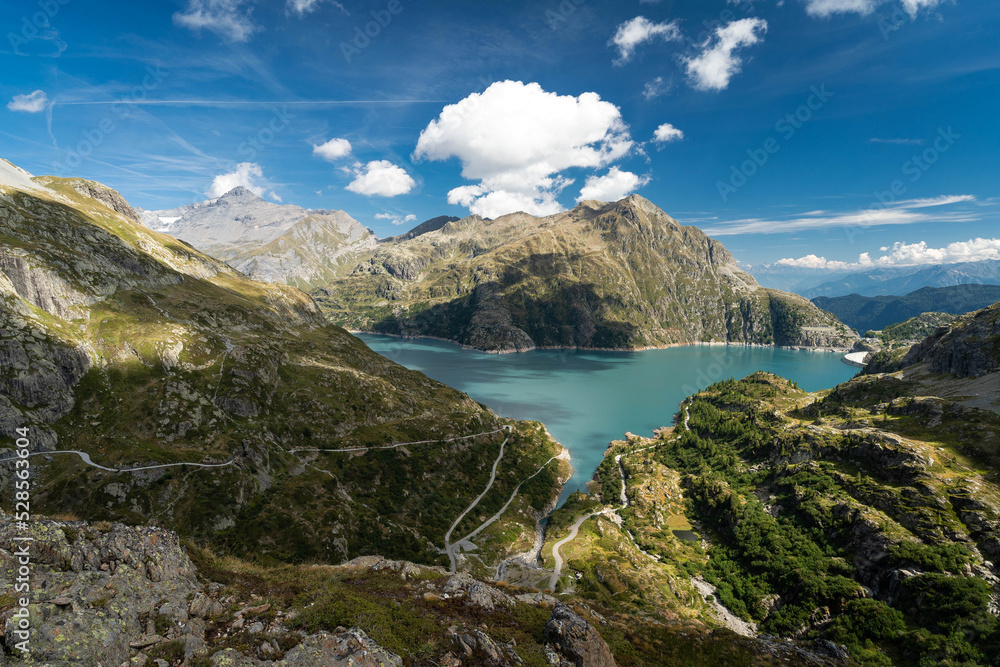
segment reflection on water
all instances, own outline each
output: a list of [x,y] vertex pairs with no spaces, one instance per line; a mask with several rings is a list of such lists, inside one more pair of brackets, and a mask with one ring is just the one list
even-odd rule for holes
[[699,534],[689,530],[673,530],[672,532],[674,536],[683,541],[692,542],[696,542],[700,540]]
[[692,346],[637,352],[605,352],[566,350],[539,350],[518,354],[494,355],[466,349],[448,342],[425,339],[405,339],[363,334],[358,336],[379,354],[461,390],[505,417],[540,421],[571,452],[575,472],[564,493],[564,497],[587,484],[611,440],[621,439],[627,430],[647,437],[658,427],[671,425],[680,402],[690,394],[720,380],[735,377],[740,378],[760,369],[791,379],[808,391],[831,387],[850,378],[856,371],[840,361],[841,354],[736,346]]

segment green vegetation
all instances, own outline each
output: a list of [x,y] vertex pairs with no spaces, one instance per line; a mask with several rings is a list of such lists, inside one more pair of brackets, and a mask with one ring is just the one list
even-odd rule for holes
[[[957,316],[945,313],[926,312],[902,322],[887,326],[878,332],[878,336],[885,345],[893,346],[897,344],[912,341],[919,341],[934,333],[937,329],[954,321]],[[872,334],[877,332],[868,332],[866,337]]]
[[[627,536],[606,519],[587,521],[578,539],[563,548],[579,595],[622,613],[692,613],[710,620],[685,588],[684,577],[699,575],[716,587],[715,597],[735,614],[757,623],[760,631],[781,636],[828,640],[845,645],[856,661],[865,666],[990,665],[1000,660],[1000,624],[990,610],[990,585],[975,572],[995,556],[996,529],[1000,524],[1000,490],[995,485],[1000,417],[933,399],[912,398],[919,385],[890,376],[860,376],[823,396],[808,395],[789,382],[764,372],[718,383],[685,402],[691,421],[661,432],[655,439],[636,438],[612,444],[594,478],[604,507],[618,507],[622,477],[613,458],[622,455],[631,505],[620,512],[626,530],[646,553],[662,557],[658,564],[635,553]],[[555,515],[547,545],[565,535],[563,527],[581,514],[601,509],[592,497],[575,496]],[[704,555],[699,544],[679,542],[670,532],[682,513],[710,542]],[[625,586],[618,590],[607,573],[610,568]]]

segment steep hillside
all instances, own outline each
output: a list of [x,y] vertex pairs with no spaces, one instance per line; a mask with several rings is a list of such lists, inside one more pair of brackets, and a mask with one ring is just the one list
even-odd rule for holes
[[727,249],[693,227],[683,227],[650,202],[635,195],[616,203],[584,202],[571,211],[539,219],[521,212],[490,221],[474,216],[444,225],[439,230],[380,245],[376,253],[347,276],[313,292],[325,313],[335,322],[349,328],[408,336],[436,336],[491,351],[519,351],[537,347],[636,348],[705,341],[812,347],[850,347],[855,336],[835,318],[795,295],[761,288],[749,275],[739,269]]
[[837,316],[840,320],[857,331],[863,333],[869,330],[880,330],[924,313],[933,312],[958,315],[977,310],[1000,301],[1000,285],[958,285],[944,288],[926,287],[902,296],[887,295],[867,297],[856,294],[839,297],[817,297],[812,300],[818,307]]
[[895,376],[861,376],[829,392],[807,394],[779,377],[759,372],[743,380],[721,382],[686,400],[674,427],[612,443],[595,477],[595,495],[576,495],[551,517],[543,552],[547,572],[524,567],[507,575],[521,582],[546,581],[556,592],[574,594],[625,613],[644,613],[664,620],[693,613],[700,604],[737,632],[844,644],[859,664],[877,666],[958,665],[986,667],[1000,662],[1000,455],[1000,416],[924,392],[926,387]]
[[246,188],[238,187],[215,199],[163,211],[141,211],[135,219],[140,219],[150,228],[173,236],[214,257],[218,257],[256,280],[285,283],[306,289],[328,282],[348,272],[364,256],[371,253],[377,243],[374,234],[342,210],[309,210],[293,205],[280,205],[265,201]]
[[[329,324],[306,294],[289,287],[253,281],[171,237],[147,229],[109,207],[122,198],[96,183],[82,189],[76,180],[38,178],[31,188],[0,184],[0,431],[8,438],[27,428],[33,474],[32,509],[88,519],[159,525],[265,560],[334,562],[369,553],[446,565],[456,544],[473,529],[483,562],[525,549],[534,540],[536,520],[557,495],[569,467],[540,425],[502,420],[466,396],[388,361],[346,332]],[[0,475],[0,492],[11,498],[13,477]],[[2,470],[14,470],[8,449]],[[480,528],[480,512],[493,520]]]

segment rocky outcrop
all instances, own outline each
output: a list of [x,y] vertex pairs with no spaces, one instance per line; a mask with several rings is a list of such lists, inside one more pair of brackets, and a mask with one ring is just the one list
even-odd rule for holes
[[214,667],[402,667],[403,663],[400,657],[378,645],[360,628],[345,629],[340,627],[335,634],[323,632],[309,637],[286,653],[282,660],[262,660],[247,656],[234,649],[226,649],[211,656],[210,664]]
[[544,630],[545,639],[550,643],[554,653],[559,659],[558,665],[569,667],[613,667],[617,664],[607,644],[595,629],[585,620],[564,604],[557,604]]
[[990,307],[962,317],[939,329],[932,335],[910,349],[903,359],[896,364],[895,368],[904,368],[925,362],[933,372],[952,374],[960,378],[975,377],[1000,371],[1000,303]]
[[93,181],[78,179],[70,179],[69,184],[79,193],[97,200],[112,210],[137,223],[141,223],[140,215],[125,199],[119,192],[101,184]]
[[[132,646],[178,639],[196,645],[205,631],[205,620],[189,615],[187,599],[202,591],[193,566],[174,533],[156,528],[134,528],[116,524],[91,524],[34,519],[24,528],[17,527],[11,516],[0,512],[0,594],[19,598],[13,589],[18,561],[14,554],[23,546],[15,538],[30,537],[32,603],[29,611],[32,619],[31,664],[98,665],[118,666],[137,653]],[[0,614],[5,648],[10,652],[18,642],[18,622],[12,608]]]

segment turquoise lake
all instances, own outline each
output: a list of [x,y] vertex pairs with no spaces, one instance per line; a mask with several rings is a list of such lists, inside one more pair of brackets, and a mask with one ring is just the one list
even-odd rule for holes
[[414,369],[464,392],[504,417],[542,421],[555,438],[571,451],[574,475],[564,490],[564,497],[588,483],[610,441],[623,438],[625,431],[649,437],[655,428],[671,425],[681,401],[694,392],[722,379],[743,377],[758,370],[770,371],[796,382],[807,391],[832,387],[852,377],[858,370],[841,363],[842,354],[755,347],[721,346],[692,346],[636,352],[608,352],[565,350],[539,350],[516,354],[495,355],[464,349],[452,343],[426,339],[404,339],[359,333],[359,337],[375,351],[408,368]]

